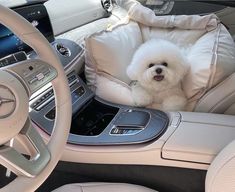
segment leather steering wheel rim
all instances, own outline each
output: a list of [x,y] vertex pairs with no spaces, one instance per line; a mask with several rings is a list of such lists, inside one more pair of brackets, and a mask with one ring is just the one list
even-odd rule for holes
[[56,116],[54,128],[49,142],[47,145],[48,150],[51,156],[49,161],[42,171],[34,177],[19,176],[12,182],[1,189],[0,190],[2,192],[16,191],[29,192],[34,191],[43,183],[53,170],[58,162],[63,152],[62,148],[63,149],[66,143],[70,128],[72,112],[71,99],[70,91],[66,76],[63,68],[56,54],[53,50],[48,42],[42,34],[27,21],[22,17],[10,9],[0,5],[0,23],[4,25],[8,28],[15,34],[24,42],[30,46],[36,52],[40,59],[46,62],[55,68],[57,72],[57,77],[51,82],[53,87],[55,97],[56,107]]

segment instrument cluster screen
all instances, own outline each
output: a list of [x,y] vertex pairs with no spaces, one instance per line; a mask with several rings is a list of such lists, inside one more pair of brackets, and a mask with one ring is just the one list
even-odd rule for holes
[[[20,8],[14,9],[14,10],[26,19],[44,35],[47,39],[50,42],[54,41],[54,37],[52,28],[50,20],[48,14],[44,5],[40,4],[36,5],[32,5]],[[7,28],[4,25],[0,24],[0,58],[2,58],[10,54],[12,54],[21,51],[25,51],[26,53],[31,50],[31,48],[20,40],[18,37]]]

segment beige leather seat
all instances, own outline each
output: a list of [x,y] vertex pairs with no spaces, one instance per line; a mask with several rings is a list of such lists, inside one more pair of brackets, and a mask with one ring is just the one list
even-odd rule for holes
[[149,189],[145,187],[135,185],[127,184],[121,183],[123,184],[111,183],[87,183],[82,184],[74,184],[66,185],[52,192],[156,192],[156,191]]
[[[235,192],[235,140],[224,148],[214,160],[210,166],[207,173],[206,180],[206,192]],[[155,192],[157,191],[140,186],[127,184],[107,183],[86,183],[82,184],[74,184],[66,185],[62,187],[55,190],[54,192],[121,192]]]

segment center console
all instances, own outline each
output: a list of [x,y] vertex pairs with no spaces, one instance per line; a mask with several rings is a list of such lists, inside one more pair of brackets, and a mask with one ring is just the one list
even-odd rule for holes
[[[169,121],[168,116],[163,112],[155,110],[135,108],[132,107],[109,103],[97,97],[95,97],[93,92],[89,90],[85,83],[73,72],[68,75],[68,79],[70,87],[73,106],[73,117],[68,143],[83,145],[125,145],[143,143],[156,139],[162,135],[167,129]],[[47,133],[51,134],[53,128],[55,117],[55,107],[53,89],[50,87],[41,94],[31,100],[30,104],[31,110],[30,115],[33,121]]]
[[[68,73],[68,79],[71,91],[73,116],[68,143],[81,146],[137,146],[133,144],[145,144],[154,142],[159,150],[159,158],[170,161],[177,162],[178,165],[181,162],[190,162],[196,165],[201,164],[201,165],[210,164],[215,156],[230,142],[235,139],[235,121],[233,116],[214,114],[190,112],[180,112],[168,113],[168,115],[161,111],[127,106],[110,103],[95,96],[83,81],[75,72]],[[30,103],[31,110],[30,115],[34,123],[49,135],[52,133],[55,117],[55,108],[53,88],[49,85],[43,91],[32,99]]]
[[[73,117],[67,146],[62,160],[66,161],[90,163],[113,164],[133,164],[173,166],[186,168],[201,169],[207,169],[213,160],[222,149],[228,144],[235,139],[235,121],[234,116],[220,114],[216,114],[189,112],[175,112],[165,113],[161,111],[127,106],[110,103],[95,96],[80,77],[74,71],[67,75],[71,92]],[[56,114],[53,89],[49,84],[33,97],[30,102],[30,116],[32,120],[39,128],[45,132],[46,137],[52,133]]]

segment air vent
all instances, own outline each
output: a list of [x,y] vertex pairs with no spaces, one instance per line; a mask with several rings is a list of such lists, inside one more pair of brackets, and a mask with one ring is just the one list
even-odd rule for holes
[[63,44],[59,43],[55,45],[57,51],[63,56],[67,57],[71,56],[71,52],[69,48],[65,47]]
[[112,0],[101,0],[102,5],[105,10],[110,13],[111,12],[112,12],[113,7]]

